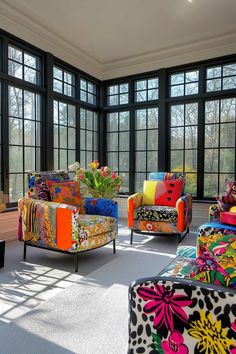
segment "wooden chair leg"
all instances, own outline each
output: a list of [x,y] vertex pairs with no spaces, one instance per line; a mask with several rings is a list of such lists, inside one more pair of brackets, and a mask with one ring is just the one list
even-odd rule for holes
[[132,245],[133,239],[133,230],[131,230],[130,241],[130,245]]

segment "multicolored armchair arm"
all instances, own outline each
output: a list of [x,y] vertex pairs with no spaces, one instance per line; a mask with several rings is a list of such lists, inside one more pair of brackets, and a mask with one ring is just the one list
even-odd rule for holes
[[118,224],[118,204],[117,202],[110,199],[88,197],[87,197],[85,199],[85,212],[86,214],[108,216],[116,218]]
[[162,353],[182,353],[186,354],[195,353],[223,353],[225,354],[236,353],[236,310],[235,306],[236,296],[236,291],[231,289],[202,283],[195,281],[178,278],[158,277],[137,280],[130,286],[129,293],[129,345],[128,354],[145,353],[145,354]]
[[128,197],[127,203],[128,213],[128,224],[129,228],[133,228],[134,226],[134,210],[142,205],[142,203],[143,193],[138,192]]
[[209,209],[209,219],[210,221],[219,220],[220,218],[220,209],[218,205],[219,204],[214,204],[210,206]]
[[181,197],[179,198],[176,204],[177,211],[178,213],[178,217],[177,228],[178,232],[182,232],[187,229],[190,225],[192,221],[192,198],[191,194],[187,193],[186,193]]

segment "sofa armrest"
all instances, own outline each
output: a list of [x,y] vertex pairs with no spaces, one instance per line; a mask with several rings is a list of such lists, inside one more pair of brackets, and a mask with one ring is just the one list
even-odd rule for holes
[[209,209],[209,219],[210,221],[219,220],[220,218],[220,209],[218,205],[219,204],[214,204],[210,206]]
[[209,353],[233,353],[236,348],[236,332],[235,311],[236,291],[228,288],[206,284],[195,281],[178,278],[158,277],[137,280],[129,287],[129,348],[128,353],[171,353],[173,348],[175,352],[188,353],[205,353],[207,348]]
[[134,210],[142,205],[143,193],[139,192],[128,197],[127,203],[128,213],[128,224],[129,228],[133,228],[134,226]]
[[100,198],[86,197],[85,204],[85,209],[87,214],[94,215],[110,216],[116,219],[118,224],[118,203],[115,201],[110,199]]
[[178,232],[182,232],[187,229],[190,225],[192,221],[192,198],[191,194],[187,193],[186,193],[178,199],[176,205],[177,210],[178,214],[178,219],[177,226]]
[[78,219],[79,215],[78,208],[74,206],[29,198],[21,198],[18,202],[19,221],[18,224],[18,239],[38,244],[43,247],[58,248],[64,250],[71,250],[78,240],[77,236],[78,232]]

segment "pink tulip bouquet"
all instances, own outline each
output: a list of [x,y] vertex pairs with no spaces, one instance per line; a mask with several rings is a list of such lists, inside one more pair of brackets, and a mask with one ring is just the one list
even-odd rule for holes
[[115,172],[112,172],[108,166],[102,167],[98,170],[99,162],[95,160],[88,165],[88,169],[86,170],[80,167],[79,163],[77,162],[69,166],[69,171],[75,171],[75,176],[74,180],[78,181],[82,189],[84,194],[91,196],[95,198],[102,198],[113,199],[119,191],[121,186],[123,183],[122,177],[118,176]]

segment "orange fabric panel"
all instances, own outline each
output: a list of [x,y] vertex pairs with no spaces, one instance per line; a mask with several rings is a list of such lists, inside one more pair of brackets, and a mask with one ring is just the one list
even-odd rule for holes
[[135,227],[134,226],[134,212],[135,206],[134,199],[132,198],[128,198],[128,224],[129,228]]
[[181,200],[177,203],[178,218],[177,225],[177,229],[179,232],[183,232],[184,230],[184,202],[185,201]]
[[56,227],[57,233],[56,240],[56,244],[58,248],[65,250],[67,250],[72,247],[72,210],[64,208],[57,208]]

